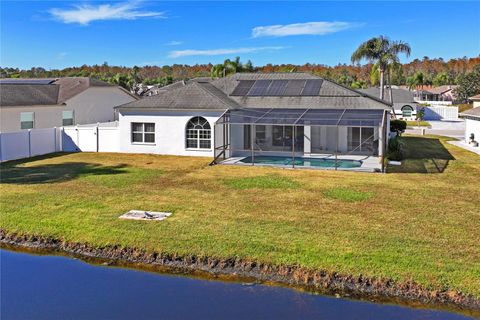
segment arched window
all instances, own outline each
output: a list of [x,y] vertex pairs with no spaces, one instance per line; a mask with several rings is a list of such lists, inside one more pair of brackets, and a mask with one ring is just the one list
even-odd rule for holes
[[401,108],[402,112],[402,116],[405,117],[411,117],[412,115],[413,109],[410,105],[406,105]]
[[210,125],[206,119],[202,117],[197,116],[189,120],[186,127],[186,147],[196,149],[211,149],[211,129]]

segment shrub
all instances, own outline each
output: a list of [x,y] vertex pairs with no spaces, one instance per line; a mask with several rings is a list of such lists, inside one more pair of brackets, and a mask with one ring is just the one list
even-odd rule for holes
[[403,145],[401,139],[397,137],[390,139],[389,142],[387,154],[387,158],[390,160],[398,161],[402,160],[404,155],[403,150]]
[[391,132],[395,132],[398,134],[396,135],[401,135],[401,133],[405,132],[405,131],[407,127],[407,122],[402,120],[391,120],[390,125],[390,130]]
[[419,108],[421,109],[417,110],[417,114],[416,118],[420,120],[423,120],[425,115],[425,108],[423,107],[424,108]]

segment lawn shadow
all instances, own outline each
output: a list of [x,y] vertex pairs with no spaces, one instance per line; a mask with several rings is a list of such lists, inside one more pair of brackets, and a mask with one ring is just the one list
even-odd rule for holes
[[453,156],[438,138],[418,137],[405,136],[401,138],[404,145],[404,151],[405,155],[401,166],[389,166],[388,172],[399,173],[443,173],[448,166],[450,161],[455,159]]
[[66,181],[78,178],[83,176],[96,175],[114,175],[127,173],[126,169],[127,165],[123,164],[112,166],[104,166],[99,164],[82,162],[72,162],[34,166],[28,167],[21,165],[32,160],[30,159],[5,163],[0,165],[0,182],[3,184],[42,184]]

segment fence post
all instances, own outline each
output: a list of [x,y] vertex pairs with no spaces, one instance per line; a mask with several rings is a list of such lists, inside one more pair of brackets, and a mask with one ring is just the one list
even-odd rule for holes
[[96,151],[98,154],[99,150],[99,124],[97,121],[96,132]]
[[53,128],[54,138],[54,152],[57,152],[57,128],[55,127]]
[[77,140],[76,147],[77,151],[80,151],[79,142],[79,137],[80,133],[79,135],[78,123],[75,128],[76,130],[77,136]]
[[31,129],[28,129],[28,147],[29,157],[31,157]]
[[64,151],[63,148],[63,139],[64,133],[64,129],[63,125],[60,129],[59,136],[59,148],[60,150],[58,151],[62,152]]

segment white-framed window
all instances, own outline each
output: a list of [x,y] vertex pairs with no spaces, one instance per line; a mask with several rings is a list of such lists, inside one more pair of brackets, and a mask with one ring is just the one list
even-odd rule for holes
[[402,110],[402,116],[406,118],[409,117],[411,117],[413,112],[413,107],[410,106],[410,105],[407,105],[403,106],[401,110]]
[[211,129],[210,125],[206,119],[202,117],[197,116],[190,119],[186,127],[186,148],[191,149],[211,149]]
[[33,129],[34,127],[34,112],[21,112],[20,115],[20,125],[21,129]]
[[62,125],[65,126],[70,126],[74,124],[74,111],[72,110],[66,110],[62,111]]
[[142,123],[132,122],[131,125],[131,142],[133,143],[150,144],[154,144],[155,142],[155,123]]

